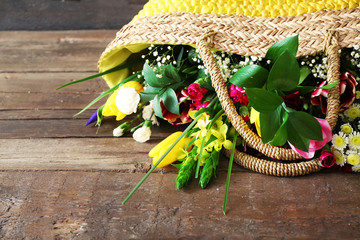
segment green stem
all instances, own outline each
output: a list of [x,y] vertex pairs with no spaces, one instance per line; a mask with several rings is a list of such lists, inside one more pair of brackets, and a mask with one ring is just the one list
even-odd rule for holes
[[172,149],[187,133],[197,122],[200,119],[201,115],[200,115],[194,119],[191,123],[184,131],[176,140],[153,166],[139,182],[128,195],[123,201],[122,204],[124,205],[137,190],[149,176]]
[[72,85],[81,82],[93,79],[110,73],[117,71],[134,66],[135,65],[142,62],[143,61],[142,59],[138,59],[138,60],[121,65],[116,66],[110,69],[103,72],[92,75],[82,79],[71,82],[68,83],[61,86],[55,89],[58,90],[67,86]]
[[230,179],[232,170],[233,161],[235,150],[237,138],[237,131],[234,136],[233,143],[233,144],[229,161],[226,186],[224,199],[223,210],[224,215],[226,215],[226,211],[228,196],[229,187],[230,183]]
[[[205,140],[206,136],[204,136],[202,142],[201,147],[198,159],[197,167],[196,169],[195,178],[198,178],[200,169],[200,165],[201,159],[202,154],[205,143]],[[215,122],[224,112],[224,111],[222,108],[215,116],[211,121],[207,127],[207,131],[212,127]]]

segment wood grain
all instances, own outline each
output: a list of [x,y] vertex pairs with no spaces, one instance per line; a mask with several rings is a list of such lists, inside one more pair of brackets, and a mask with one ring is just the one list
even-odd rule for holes
[[53,30],[98,29],[118,29],[130,21],[138,12],[148,0],[109,0],[105,1],[97,0],[67,0],[39,1],[34,0],[20,1],[2,0],[0,7],[0,30]]
[[100,78],[56,91],[56,87],[69,81],[95,73],[97,59],[108,42],[113,38],[115,31],[94,31],[54,31],[48,32],[10,31],[0,32],[0,112],[0,239],[7,239],[360,239],[359,229],[360,225],[360,178],[355,174],[326,171],[307,176],[294,178],[277,178],[254,173],[234,165],[231,180],[227,216],[222,215],[222,207],[228,161],[224,158],[220,163],[217,176],[205,190],[199,189],[197,181],[193,180],[189,186],[180,191],[176,190],[174,181],[177,171],[174,167],[157,169],[140,188],[125,206],[120,203],[152,165],[147,152],[172,131],[181,130],[185,126],[172,126],[163,122],[160,127],[154,127],[151,141],[143,144],[136,143],[129,133],[121,138],[112,138],[112,129],[121,124],[108,117],[97,135],[95,126],[84,126],[86,120],[99,104],[74,119],[73,115],[107,88]]
[[[2,179],[0,195],[2,200],[0,207],[2,221],[7,223],[0,229],[0,236],[4,239],[38,238],[49,239],[356,239],[360,237],[358,230],[360,226],[360,210],[357,206],[360,200],[359,179],[356,175],[336,173],[313,175],[296,178],[278,178],[246,172],[233,175],[231,183],[228,215],[224,216],[221,208],[224,191],[225,176],[220,176],[208,189],[200,190],[196,182],[192,181],[191,186],[181,191],[175,189],[173,182],[175,176],[171,174],[153,174],[148,180],[125,206],[120,203],[143,174],[133,174],[108,172],[48,172],[0,172],[0,179]],[[339,185],[339,178],[343,184]]]
[[45,72],[96,71],[97,67],[97,60],[107,44],[115,37],[116,30],[101,30],[99,31],[75,31],[47,32],[41,33],[25,31],[11,32],[6,31],[0,32],[0,55],[5,56],[0,63],[0,72]]

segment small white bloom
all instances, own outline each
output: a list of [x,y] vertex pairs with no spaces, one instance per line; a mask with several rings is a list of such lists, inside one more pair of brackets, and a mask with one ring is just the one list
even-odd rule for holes
[[113,132],[113,136],[115,137],[119,137],[123,135],[124,133],[124,129],[119,127],[118,127],[114,129]]
[[154,113],[153,106],[153,100],[151,100],[149,105],[145,106],[143,109],[142,116],[144,120],[151,120],[152,124],[155,125],[155,123],[158,127],[159,125],[159,123]]
[[145,142],[149,140],[151,135],[151,131],[150,127],[146,126],[143,126],[139,128],[133,133],[133,138],[138,142]]
[[138,104],[139,104],[140,100],[140,96],[136,91],[134,88],[128,87],[120,87],[120,88],[116,96],[115,102],[118,109],[118,110],[127,115],[129,115],[133,113],[136,113]]
[[156,56],[154,57],[158,56],[158,52],[156,51],[154,51],[153,54],[153,56]]

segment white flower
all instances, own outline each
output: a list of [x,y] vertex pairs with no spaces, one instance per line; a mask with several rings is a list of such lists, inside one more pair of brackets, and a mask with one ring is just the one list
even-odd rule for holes
[[360,148],[360,133],[358,132],[353,132],[353,133],[349,135],[348,139],[348,143],[350,148],[353,149],[359,150]]
[[158,127],[159,125],[159,123],[154,113],[153,106],[153,101],[150,101],[150,104],[144,107],[143,109],[142,116],[144,120],[151,120],[152,124],[155,125],[155,123]]
[[139,104],[140,100],[140,96],[134,88],[128,87],[120,87],[120,88],[116,96],[115,102],[118,109],[118,110],[127,115],[129,115],[133,113],[136,113],[138,104]]
[[138,142],[145,142],[149,140],[151,135],[151,128],[145,124],[141,127],[136,130],[133,134],[133,138]]
[[113,132],[113,136],[115,137],[119,137],[123,135],[124,133],[124,129],[119,127],[118,127],[114,129]]
[[346,149],[346,147],[348,143],[348,139],[343,132],[339,132],[338,134],[334,134],[332,138],[332,143],[333,147],[339,150],[343,150],[345,147]]

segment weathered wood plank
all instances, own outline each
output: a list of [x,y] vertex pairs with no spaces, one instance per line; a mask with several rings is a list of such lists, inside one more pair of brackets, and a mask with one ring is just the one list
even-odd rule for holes
[[0,237],[4,239],[38,238],[55,239],[213,239],[356,239],[360,237],[359,229],[360,225],[359,190],[360,179],[354,174],[333,173],[324,175],[316,174],[298,178],[280,178],[245,172],[232,175],[227,216],[222,215],[222,205],[225,186],[225,176],[220,176],[208,189],[200,190],[195,181],[190,186],[180,192],[176,190],[173,182],[175,174],[153,174],[135,194],[125,206],[120,203],[144,174],[129,174],[105,172],[57,172],[1,172],[0,206],[2,227],[0,229]]
[[144,5],[148,1],[144,0],[109,0],[105,2],[100,0],[83,1],[79,0],[62,0],[41,2],[34,0],[29,0],[25,2],[20,2],[8,0],[3,0],[0,9],[0,30],[21,30],[25,29],[32,30],[50,30],[73,29],[109,29],[113,28],[117,29],[130,21]]
[[[0,120],[25,120],[48,119],[56,119],[60,121],[63,119],[74,119],[74,114],[81,110],[79,109],[51,109],[47,110],[34,108],[35,109],[10,109],[0,110]],[[77,119],[83,119],[84,123],[96,109],[92,107],[90,109],[79,115],[75,117]]]
[[147,155],[151,148],[152,148],[160,141],[154,140],[144,143],[137,143],[131,138],[121,137],[123,138],[100,138],[96,139],[90,138],[72,139],[74,138],[66,139],[0,139],[0,170],[62,170],[93,171],[97,170],[108,171],[131,172],[139,171],[143,172],[149,170],[152,164],[151,160]]
[[92,94],[97,93],[99,94],[103,91],[108,89],[108,88],[105,82],[102,78],[98,78],[90,80],[69,86],[62,89],[55,90],[62,85],[97,73],[96,70],[92,72],[73,72],[67,73],[63,72],[59,72],[23,73],[0,73],[0,93],[46,93],[55,93],[63,94],[67,93],[76,94],[80,93],[85,94]]
[[[1,41],[0,48],[0,57],[2,60],[0,63],[0,72],[33,72],[56,71],[68,72],[71,71],[95,71],[97,68],[97,61],[100,55],[107,45],[115,36],[116,31],[108,31],[72,31],[46,32],[0,32],[0,37]],[[88,38],[83,36],[89,36]]]
[[[6,139],[37,138],[68,138],[73,137],[77,138],[88,137],[93,137],[97,138],[104,137],[112,137],[113,129],[120,125],[122,122],[115,121],[112,117],[103,122],[97,134],[97,127],[93,126],[85,126],[86,119],[44,119],[12,120],[0,120],[0,139]],[[152,129],[152,138],[157,139],[161,139],[170,134],[171,132],[183,130],[185,126],[173,126],[169,124],[163,124],[159,127],[155,126]]]
[[[74,138],[62,139],[0,139],[0,171],[9,170],[37,170],[41,171],[46,170],[61,171],[113,171],[130,173],[137,172],[146,172],[152,167],[152,159],[148,157],[148,153],[161,139],[154,139],[144,143],[138,143],[129,137],[122,137],[120,138],[84,138],[78,139]],[[226,174],[228,161],[224,156],[217,170],[223,172],[220,174]],[[177,173],[177,169],[173,167],[167,167],[157,169],[162,172],[173,172]],[[247,171],[240,167],[234,166],[233,171]]]
[[[8,110],[13,109],[13,110],[36,109],[43,109],[47,110],[52,109],[81,109],[86,106],[94,99],[100,95],[99,93],[63,93],[56,91],[46,93],[30,92],[28,93],[0,93],[0,110]],[[106,102],[107,97],[105,97],[92,106],[92,108],[97,108]]]

